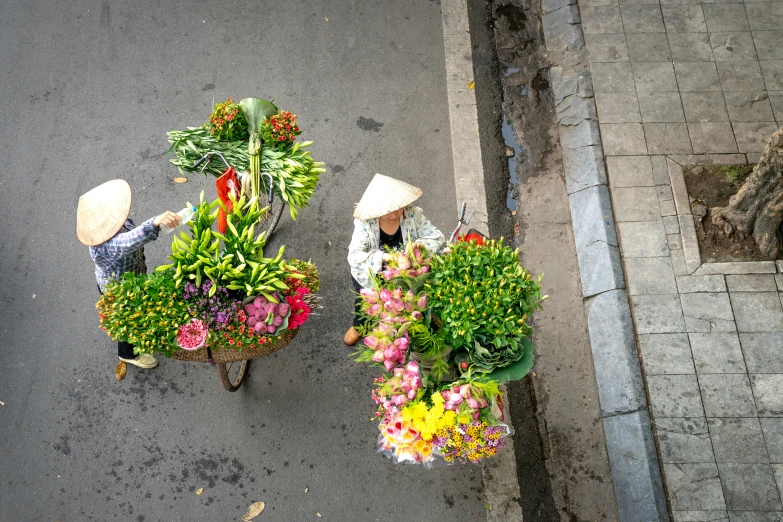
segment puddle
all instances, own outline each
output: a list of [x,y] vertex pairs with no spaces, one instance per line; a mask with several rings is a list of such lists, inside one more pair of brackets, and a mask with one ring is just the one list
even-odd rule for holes
[[516,32],[524,29],[527,18],[523,9],[518,6],[511,4],[498,6],[495,12],[498,18],[503,17],[507,18],[508,26],[511,32]]
[[513,157],[508,158],[509,180],[509,186],[506,199],[506,206],[511,211],[517,210],[517,173],[516,173],[518,158],[521,152],[521,148],[517,142],[512,127],[504,116],[502,126],[502,134],[506,145],[512,147],[515,153]]

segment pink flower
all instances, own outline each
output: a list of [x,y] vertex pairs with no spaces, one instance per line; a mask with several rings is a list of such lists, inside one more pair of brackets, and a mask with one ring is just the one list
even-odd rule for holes
[[418,321],[422,319],[423,317],[422,313],[418,311],[413,311],[411,315],[411,316],[414,321]]
[[380,295],[380,300],[384,302],[384,303],[388,301],[392,298],[392,293],[387,289],[385,288],[381,290]]
[[395,339],[394,344],[397,347],[401,350],[408,350],[409,340],[407,337],[402,337],[400,338]]
[[430,266],[423,266],[419,269],[419,273],[421,274],[428,273],[430,268],[428,267]]
[[400,269],[402,270],[406,270],[412,267],[410,261],[407,256],[403,253],[401,253],[397,258],[397,263]]
[[378,339],[375,335],[371,335],[364,338],[364,344],[368,346],[373,348],[377,346],[378,344]]
[[366,303],[373,304],[378,302],[379,295],[377,291],[373,289],[367,289],[361,288],[360,293]]
[[372,359],[373,362],[379,363],[384,361],[384,355],[382,351],[376,351],[373,356]]
[[479,407],[479,402],[474,398],[471,397],[467,399],[467,402],[470,408],[474,409],[478,409]]
[[367,314],[371,316],[379,316],[381,313],[381,309],[380,305],[376,303],[377,304],[373,304],[367,309]]
[[418,300],[416,304],[419,309],[422,310],[426,309],[427,305],[427,295],[423,294]]

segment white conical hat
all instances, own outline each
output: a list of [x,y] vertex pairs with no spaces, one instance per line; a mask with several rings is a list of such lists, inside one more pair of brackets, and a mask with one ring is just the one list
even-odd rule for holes
[[116,179],[107,182],[82,195],[79,199],[77,211],[77,237],[84,245],[93,246],[103,243],[117,234],[122,227],[129,214],[131,206],[131,190],[129,184],[124,180]]
[[373,219],[408,206],[421,196],[422,192],[419,188],[399,180],[380,174],[375,174],[354,211],[354,218],[362,220]]

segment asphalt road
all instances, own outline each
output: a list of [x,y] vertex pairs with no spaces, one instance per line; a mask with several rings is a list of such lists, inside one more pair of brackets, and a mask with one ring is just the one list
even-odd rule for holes
[[[0,8],[0,70],[4,82],[0,102],[0,303],[0,521],[129,521],[238,520],[252,501],[266,501],[266,511],[258,520],[295,521],[477,520],[486,516],[479,468],[457,466],[433,471],[397,466],[375,453],[377,435],[369,392],[377,371],[352,363],[341,340],[353,307],[345,256],[352,229],[351,209],[375,171],[398,177],[423,187],[422,207],[437,226],[450,230],[456,213],[451,157],[440,10],[437,2],[417,0],[169,1],[6,0]],[[132,216],[139,222],[166,209],[177,210],[203,190],[214,196],[213,181],[194,177],[187,184],[173,184],[176,169],[167,162],[165,131],[203,123],[213,102],[229,97],[266,96],[299,115],[304,138],[314,140],[313,154],[329,167],[313,200],[296,224],[285,222],[279,233],[289,255],[313,260],[321,270],[326,310],[312,320],[287,350],[252,362],[248,381],[235,395],[221,389],[214,367],[165,359],[154,371],[130,369],[124,382],[114,380],[115,347],[97,327],[95,280],[87,249],[74,237],[77,196],[115,176],[127,179],[135,192]],[[163,264],[170,247],[164,237],[146,248],[149,265]]]

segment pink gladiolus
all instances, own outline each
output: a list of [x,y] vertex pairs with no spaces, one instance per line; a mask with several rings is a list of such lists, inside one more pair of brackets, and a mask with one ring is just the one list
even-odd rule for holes
[[444,409],[447,410],[451,410],[456,411],[456,407],[455,404],[449,401],[448,401],[444,403]]
[[463,398],[459,395],[452,394],[451,399],[452,402],[456,405],[458,405],[462,403],[463,402]]
[[381,301],[385,302],[389,301],[392,297],[392,293],[387,289],[383,288],[385,289],[382,289],[379,295]]
[[389,280],[393,278],[392,271],[390,270],[384,270],[380,272],[382,276],[385,280]]
[[419,273],[421,274],[428,273],[429,271],[429,266],[423,266],[419,269]]
[[474,413],[473,411],[472,417],[474,420],[478,420],[480,415],[479,411],[475,411]]
[[397,259],[397,263],[398,265],[401,270],[406,270],[412,267],[409,259],[408,258],[405,254],[400,254]]
[[384,366],[387,372],[388,371],[389,371],[395,366],[393,362],[388,360],[384,360]]
[[380,305],[376,303],[370,306],[367,311],[367,314],[371,316],[379,316],[381,313],[381,309]]
[[405,302],[404,305],[405,310],[409,313],[412,313],[413,311],[413,304],[409,302]]
[[411,316],[414,321],[418,321],[422,319],[423,317],[422,313],[418,311],[413,311],[411,315]]
[[474,398],[471,397],[467,399],[467,402],[470,408],[474,409],[478,409],[479,407],[479,402]]
[[368,346],[373,348],[377,346],[378,344],[378,339],[375,335],[371,335],[364,338],[364,344]]
[[463,398],[467,398],[471,396],[471,389],[470,385],[465,384],[460,387],[459,393],[462,397]]
[[384,355],[382,351],[376,351],[372,357],[372,361],[377,363],[385,361],[384,360]]
[[410,360],[406,366],[406,370],[414,374],[418,375],[420,368],[419,364],[416,361]]
[[479,407],[481,408],[485,408],[489,406],[489,405],[488,401],[484,398],[480,398],[479,401]]
[[410,340],[406,337],[408,336],[404,337],[398,338],[394,340],[394,345],[399,349],[404,351],[408,349],[409,341]]
[[426,309],[427,305],[427,295],[423,294],[418,300],[416,304],[419,309],[422,310]]
[[394,311],[401,312],[405,307],[403,303],[400,299],[393,299],[391,302],[391,307]]

